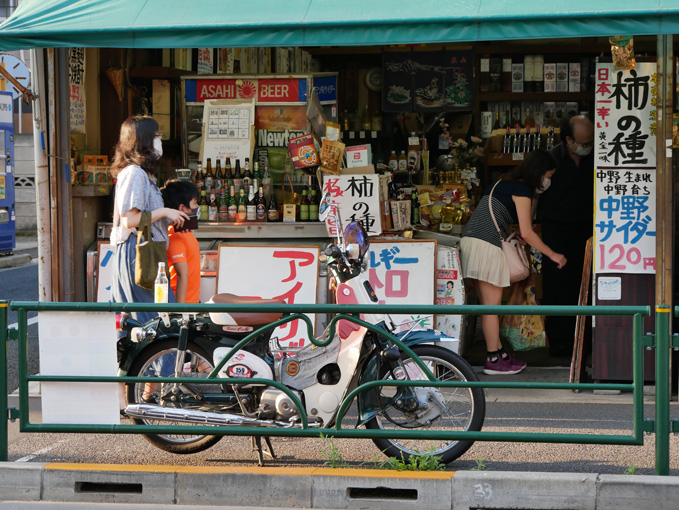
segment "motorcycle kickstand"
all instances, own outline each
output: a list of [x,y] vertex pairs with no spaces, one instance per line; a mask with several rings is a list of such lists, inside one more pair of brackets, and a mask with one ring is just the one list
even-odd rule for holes
[[251,439],[252,447],[252,451],[257,453],[258,459],[258,464],[261,468],[264,464],[264,455],[266,455],[273,460],[277,458],[274,451],[269,437],[264,435],[265,444],[267,449],[262,449],[262,436],[252,436]]

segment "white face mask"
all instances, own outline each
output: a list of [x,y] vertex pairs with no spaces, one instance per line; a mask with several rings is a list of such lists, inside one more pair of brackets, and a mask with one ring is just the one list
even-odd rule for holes
[[593,146],[585,147],[583,147],[578,144],[574,142],[573,141],[571,150],[577,155],[581,156],[585,156],[589,155],[592,151],[593,150]]
[[155,137],[153,141],[153,148],[159,159],[163,154],[162,140],[158,137]]
[[544,192],[550,187],[551,183],[551,179],[543,176],[542,179],[541,185],[541,189],[537,189],[535,193],[538,195]]

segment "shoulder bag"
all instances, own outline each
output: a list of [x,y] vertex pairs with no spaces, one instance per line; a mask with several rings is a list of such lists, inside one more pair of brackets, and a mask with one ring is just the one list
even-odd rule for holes
[[492,203],[492,195],[494,190],[501,181],[497,181],[490,193],[488,202],[491,217],[499,234],[501,243],[501,247],[507,261],[510,275],[510,283],[521,281],[527,278],[530,273],[530,265],[524,249],[516,238],[514,233],[504,239],[501,232],[493,212]]
[[[153,289],[158,270],[158,263],[163,262],[167,269],[167,254],[165,241],[153,241],[151,233],[151,212],[144,210],[141,214],[140,224],[137,228],[137,239],[135,265],[135,283],[139,286],[151,290]],[[140,239],[144,236],[144,242]]]

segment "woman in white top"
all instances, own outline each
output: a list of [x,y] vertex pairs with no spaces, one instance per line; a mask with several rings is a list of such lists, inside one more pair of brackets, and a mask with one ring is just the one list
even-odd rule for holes
[[[164,207],[162,196],[157,185],[156,176],[162,152],[162,146],[157,123],[152,117],[134,116],[127,119],[121,126],[120,138],[116,148],[111,171],[116,180],[114,214],[114,226],[111,236],[111,243],[114,247],[114,267],[112,279],[112,297],[114,302],[154,302],[153,291],[136,285],[134,276],[137,238],[136,229],[139,225],[142,211],[150,211],[152,220],[151,231],[152,240],[168,242],[168,225],[181,226],[188,215],[178,210]],[[132,314],[136,319],[145,322],[158,314],[148,312],[137,312]],[[170,292],[169,300],[174,303],[174,297]]]

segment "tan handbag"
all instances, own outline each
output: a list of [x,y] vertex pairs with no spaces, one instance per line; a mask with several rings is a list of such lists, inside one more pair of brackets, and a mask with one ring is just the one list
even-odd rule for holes
[[507,261],[510,275],[510,283],[512,283],[524,280],[530,275],[530,264],[525,251],[519,242],[516,238],[514,233],[504,239],[500,230],[492,209],[492,195],[495,188],[502,181],[498,181],[494,186],[490,193],[488,203],[491,216],[500,237],[501,247]]
[[[167,269],[167,254],[165,241],[153,241],[151,233],[151,212],[146,211],[141,213],[140,223],[137,229],[137,239],[135,265],[135,283],[141,287],[152,290],[158,273],[158,263],[162,261]],[[142,243],[142,233],[144,237],[144,241]]]

